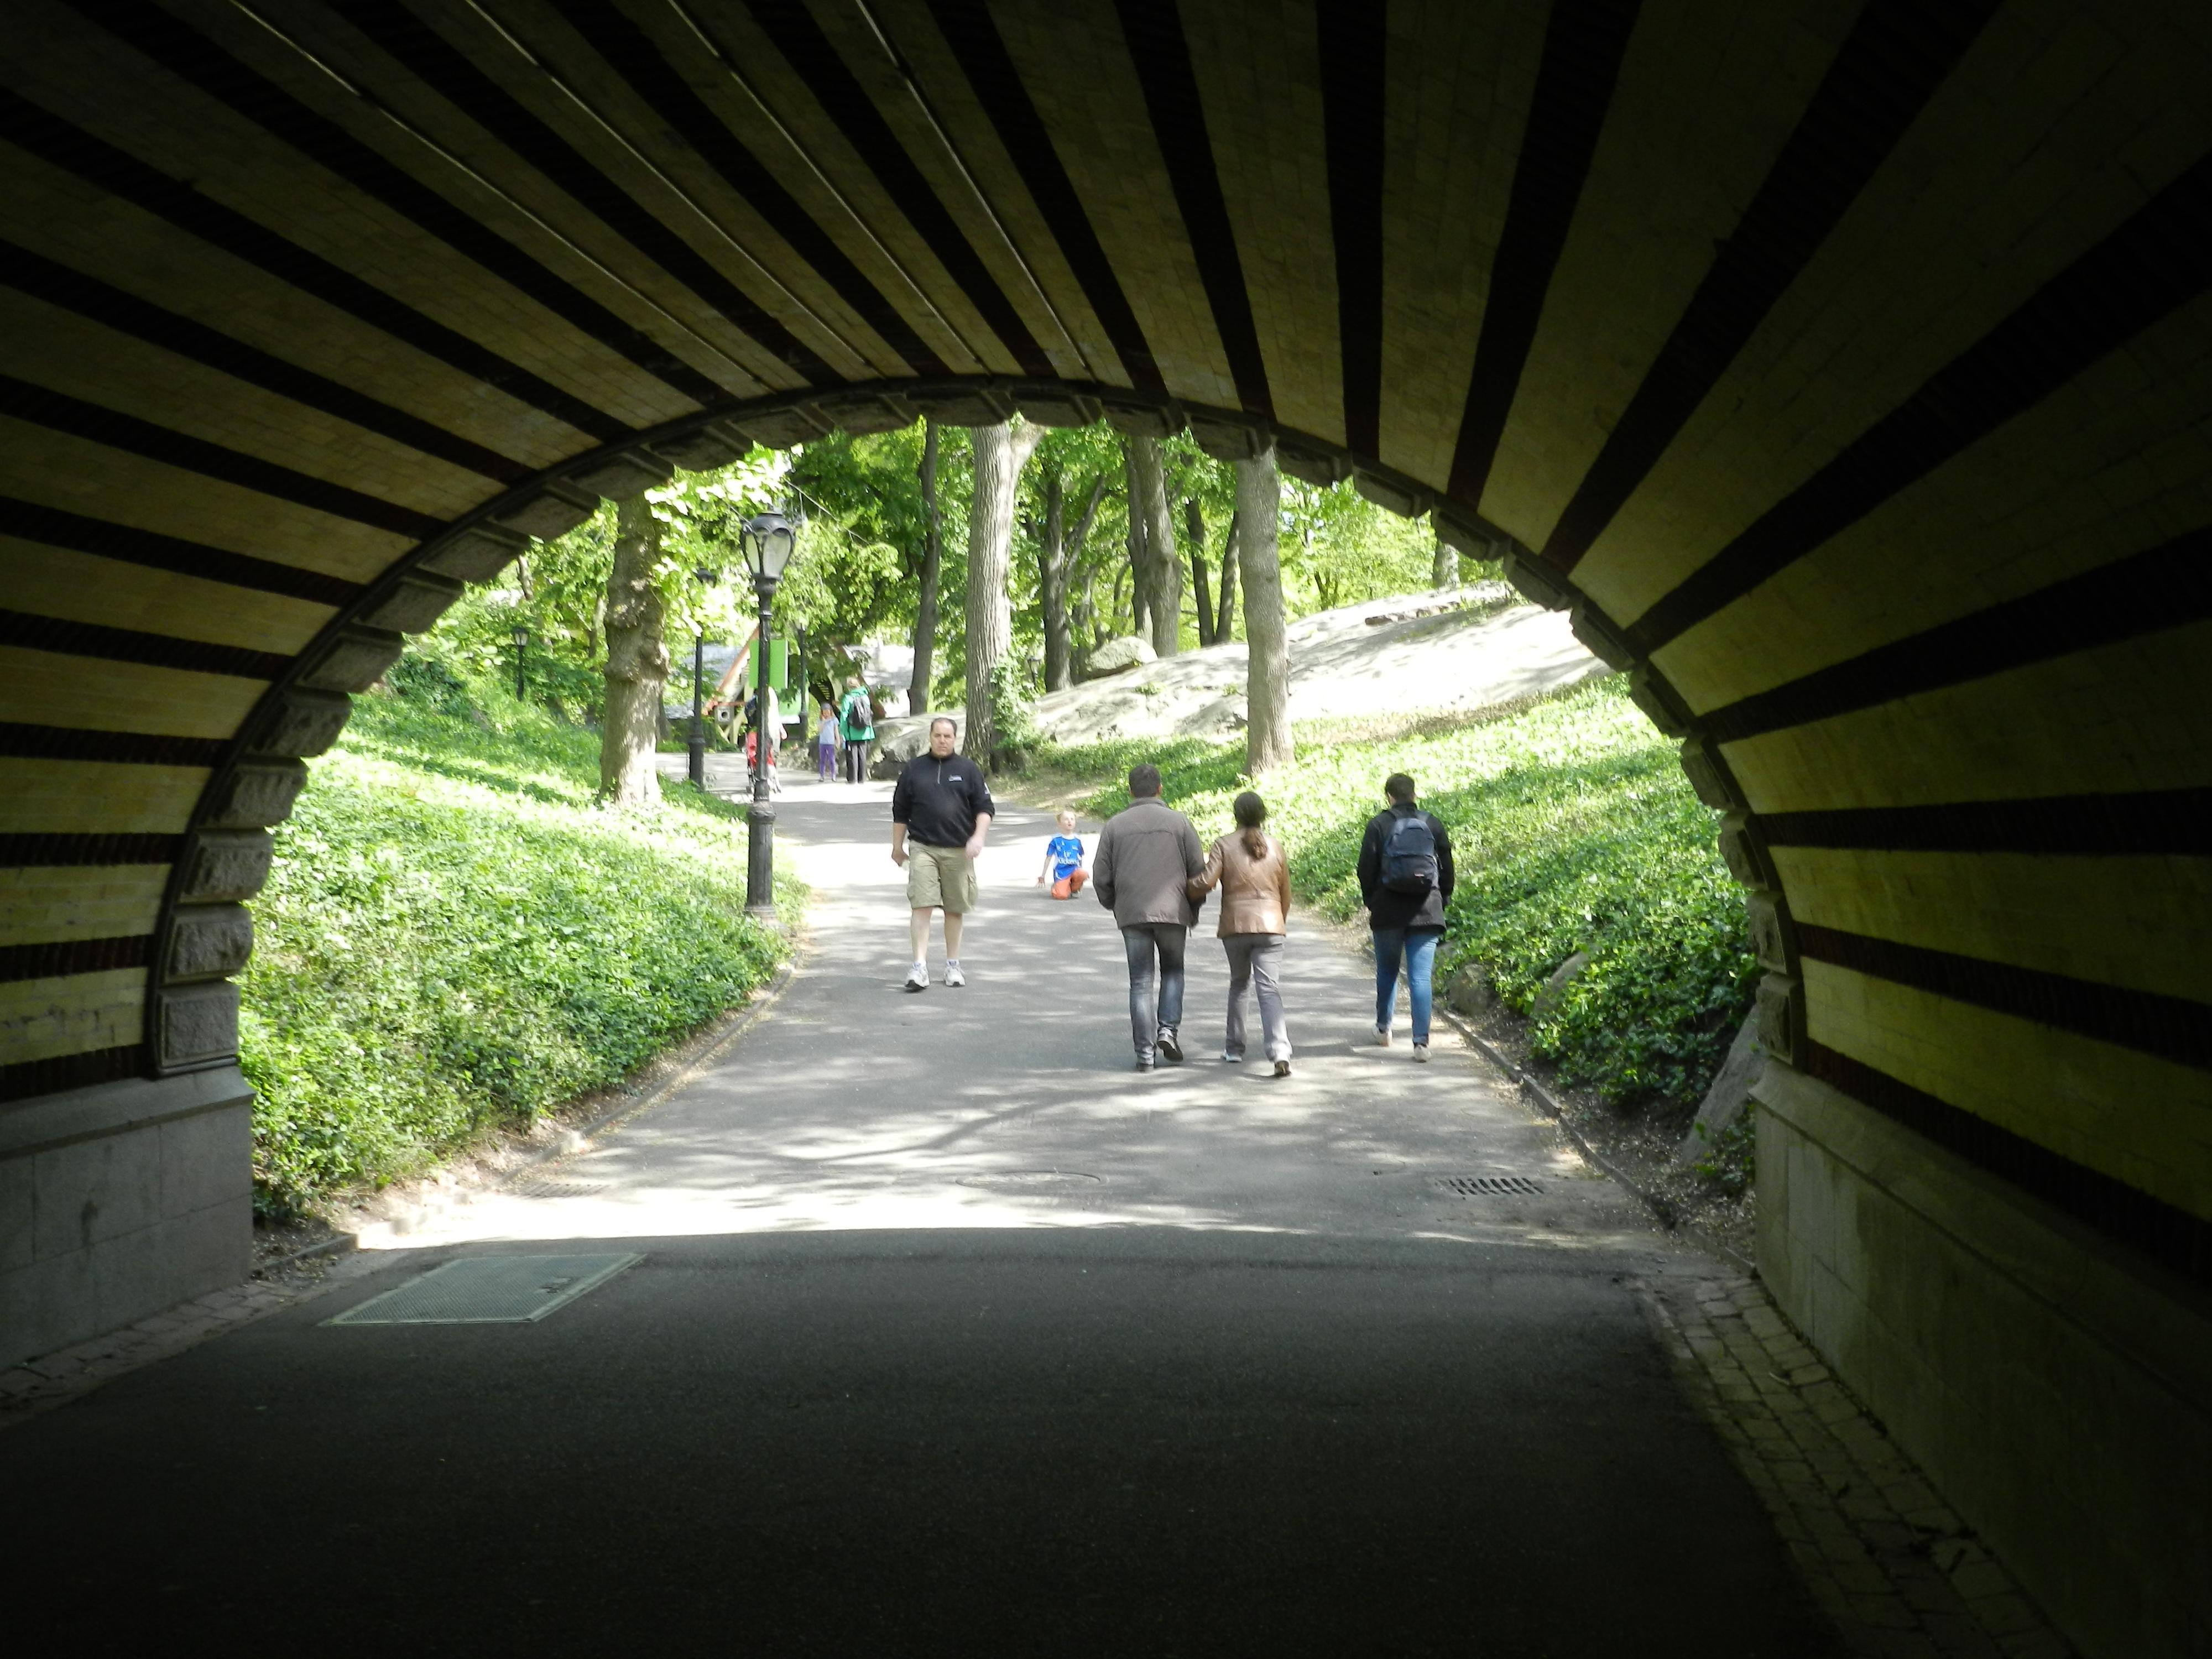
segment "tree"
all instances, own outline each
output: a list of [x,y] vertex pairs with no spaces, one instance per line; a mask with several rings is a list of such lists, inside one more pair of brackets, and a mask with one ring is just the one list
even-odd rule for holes
[[1440,538],[1436,538],[1432,570],[1432,586],[1438,589],[1454,588],[1459,585],[1459,555],[1457,550]]
[[[1133,435],[1127,439],[1128,514],[1132,528],[1132,560],[1140,556],[1139,592],[1149,616],[1152,642],[1158,656],[1171,656],[1180,650],[1181,567],[1170,511],[1160,440]],[[1136,526],[1142,521],[1141,546]]]
[[1054,465],[1046,471],[1043,481],[1044,516],[1042,524],[1030,526],[1037,545],[1040,605],[1044,642],[1043,679],[1046,691],[1066,690],[1072,681],[1071,621],[1068,598],[1069,574],[1080,557],[1106,491],[1108,479],[1103,472],[1094,476],[1086,501],[1073,526],[1066,524],[1066,470]]
[[1232,509],[1221,557],[1221,587],[1215,632],[1216,642],[1233,640],[1237,592],[1237,568],[1240,517]]
[[1282,488],[1272,446],[1256,459],[1234,461],[1237,497],[1237,549],[1248,646],[1248,775],[1255,778],[1294,759],[1294,747],[1289,713],[1289,665],[1279,546]]
[[965,726],[962,750],[982,767],[992,765],[998,732],[998,672],[1012,639],[1007,581],[1016,498],[1021,471],[1042,436],[1042,428],[1029,423],[1002,423],[970,429],[974,454],[974,488],[969,522],[965,636]]
[[1206,529],[1201,506],[1194,495],[1184,500],[1187,531],[1189,538],[1192,583],[1199,643],[1201,648],[1214,644],[1219,636],[1209,587]]
[[909,693],[909,709],[915,714],[924,713],[930,706],[939,610],[939,586],[942,566],[942,514],[938,502],[939,427],[934,419],[925,421],[922,455],[917,471],[923,514],[923,543],[913,637],[914,656]]
[[619,805],[656,805],[659,791],[654,762],[670,658],[663,636],[665,609],[659,582],[661,526],[642,493],[617,503],[612,567],[607,586],[605,623],[608,653],[605,672],[605,715],[602,735],[600,799]]

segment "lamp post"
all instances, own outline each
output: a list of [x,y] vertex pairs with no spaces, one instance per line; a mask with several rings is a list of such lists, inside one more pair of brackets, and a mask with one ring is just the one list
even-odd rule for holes
[[[692,787],[704,793],[706,787],[705,762],[706,743],[703,708],[703,662],[704,624],[702,615],[696,623],[693,698],[688,749],[688,779]],[[711,583],[715,573],[706,567],[696,568],[693,574],[703,588]]]
[[525,653],[530,633],[526,627],[516,625],[512,631],[512,640],[515,652],[515,697],[519,703],[526,696],[525,678]]
[[749,814],[749,856],[746,908],[748,915],[771,924],[775,921],[772,879],[775,809],[769,796],[768,769],[769,737],[766,726],[772,600],[795,546],[796,531],[783,514],[770,512],[749,520],[740,530],[740,544],[758,601],[757,696],[754,720],[756,739]]

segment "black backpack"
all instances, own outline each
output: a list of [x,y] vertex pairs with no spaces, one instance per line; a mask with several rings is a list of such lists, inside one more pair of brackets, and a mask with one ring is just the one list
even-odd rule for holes
[[1382,886],[1393,892],[1416,896],[1425,896],[1437,887],[1438,865],[1436,840],[1425,815],[1416,811],[1398,815],[1385,834],[1381,854]]

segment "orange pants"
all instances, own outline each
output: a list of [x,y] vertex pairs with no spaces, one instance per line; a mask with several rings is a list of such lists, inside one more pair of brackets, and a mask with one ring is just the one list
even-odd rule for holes
[[1052,898],[1061,900],[1067,899],[1080,892],[1087,883],[1088,872],[1079,868],[1068,875],[1055,881],[1050,889]]

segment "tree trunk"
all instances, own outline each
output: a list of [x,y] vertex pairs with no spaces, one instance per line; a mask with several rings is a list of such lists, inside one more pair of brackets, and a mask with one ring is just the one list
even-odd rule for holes
[[1294,749],[1289,712],[1289,664],[1278,543],[1281,485],[1273,447],[1255,459],[1234,461],[1237,503],[1237,546],[1248,647],[1248,775],[1256,778],[1293,760]]
[[1432,586],[1437,589],[1456,588],[1459,585],[1459,555],[1457,550],[1439,538],[1436,542],[1433,559]]
[[1240,517],[1233,510],[1221,556],[1221,588],[1215,633],[1216,642],[1233,641],[1237,591],[1237,567]]
[[1124,438],[1126,519],[1128,564],[1131,583],[1129,599],[1132,635],[1146,638],[1151,633],[1151,610],[1152,565],[1147,540],[1149,524],[1140,508],[1141,487],[1139,482],[1135,439]]
[[1160,441],[1149,436],[1127,439],[1131,488],[1130,513],[1133,525],[1140,519],[1143,524],[1145,590],[1149,608],[1152,642],[1158,657],[1174,656],[1179,651],[1181,571],[1165,486],[1164,461]]
[[659,553],[660,528],[642,494],[618,502],[613,563],[605,594],[605,711],[602,738],[600,799],[621,805],[657,805],[660,797],[654,763],[670,659],[663,635],[665,603],[653,575]]
[[1210,593],[1205,526],[1201,509],[1195,497],[1185,499],[1186,524],[1190,544],[1191,573],[1199,646],[1205,647],[1216,643],[1215,618]]
[[1026,422],[1018,428],[1008,423],[971,428],[975,460],[975,484],[969,517],[965,625],[966,692],[963,751],[988,770],[997,739],[997,712],[993,695],[993,674],[1011,645],[1011,613],[1006,582],[1019,472],[1041,438],[1043,428]]
[[1102,475],[1095,479],[1085,509],[1073,527],[1065,524],[1065,474],[1055,472],[1046,483],[1046,516],[1039,550],[1040,599],[1044,634],[1044,689],[1048,692],[1066,689],[1072,683],[1072,622],[1069,600],[1069,580],[1104,495],[1107,479]]
[[930,708],[934,647],[939,623],[939,587],[942,557],[941,515],[938,502],[939,426],[933,419],[926,421],[923,453],[919,470],[925,519],[924,544],[914,637],[914,654],[909,690],[909,712],[919,715]]

